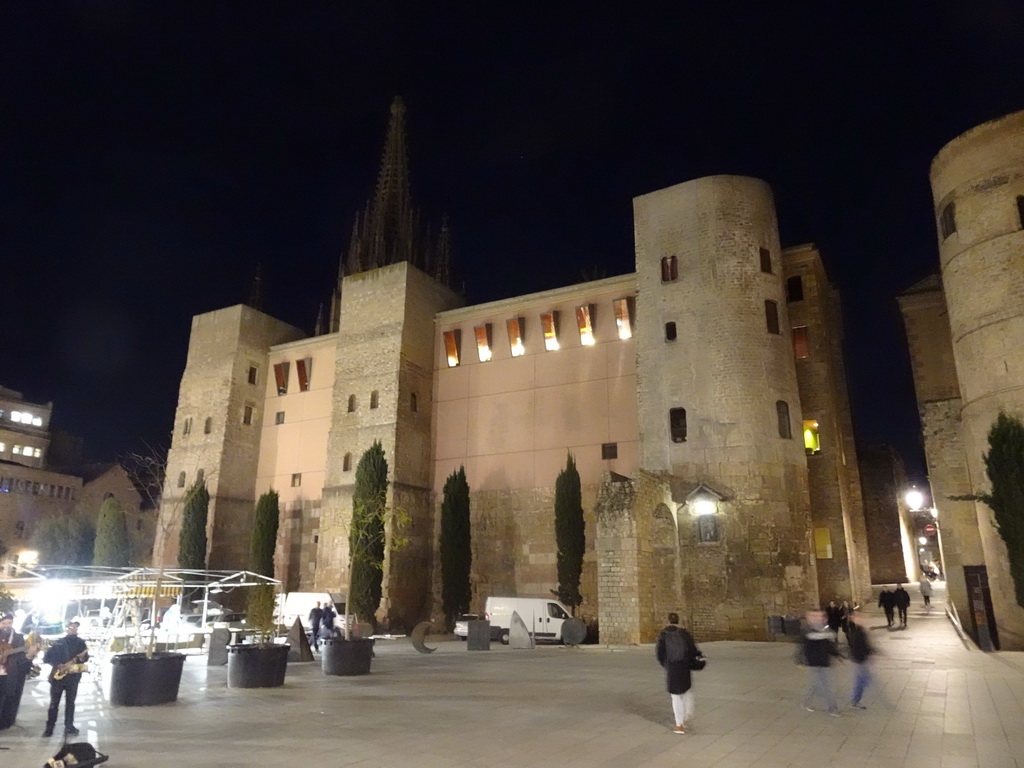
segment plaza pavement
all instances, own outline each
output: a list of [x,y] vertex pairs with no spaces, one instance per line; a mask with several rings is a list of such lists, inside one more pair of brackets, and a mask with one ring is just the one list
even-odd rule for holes
[[[839,719],[801,708],[805,671],[793,665],[793,646],[786,643],[700,642],[710,662],[695,678],[696,715],[686,736],[672,734],[671,706],[651,647],[542,647],[527,652],[494,645],[490,652],[469,652],[461,642],[435,638],[436,653],[418,655],[405,640],[380,641],[371,676],[357,678],[323,677],[318,663],[291,665],[283,689],[227,690],[225,667],[206,668],[204,656],[188,659],[177,704],[146,708],[110,708],[93,674],[82,681],[78,703],[80,735],[110,755],[111,768],[252,768],[256,766],[497,766],[585,766],[606,768],[640,766],[796,768],[864,766],[919,768],[1024,768],[1024,654],[987,654],[965,647],[943,614],[941,593],[927,615],[915,590],[908,630],[889,632],[877,612],[869,616],[878,653],[874,685],[865,697],[866,711],[844,708]],[[45,681],[28,682],[17,726],[0,734],[0,768],[37,767],[59,747],[60,739],[41,739],[49,690]],[[848,699],[852,665],[843,664],[835,671],[841,703]]]

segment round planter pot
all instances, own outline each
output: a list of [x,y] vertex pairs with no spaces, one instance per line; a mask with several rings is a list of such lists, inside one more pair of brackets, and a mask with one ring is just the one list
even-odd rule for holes
[[111,659],[112,667],[110,698],[111,704],[115,706],[148,706],[176,702],[182,671],[186,656],[180,653],[158,652],[148,659],[145,653],[136,653],[116,655]]
[[346,676],[366,675],[370,672],[374,643],[373,639],[354,638],[349,641],[338,637],[324,641],[322,655],[322,672],[327,675]]
[[280,687],[284,683],[290,646],[284,643],[283,645],[229,645],[228,652],[227,684],[231,688],[257,688]]

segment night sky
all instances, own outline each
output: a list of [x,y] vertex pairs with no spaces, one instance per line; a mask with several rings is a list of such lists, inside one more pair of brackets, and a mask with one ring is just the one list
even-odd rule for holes
[[914,475],[923,476],[923,458],[907,353],[895,296],[939,267],[927,169],[943,144],[981,122],[1024,108],[1024,2],[990,0],[856,3],[782,2],[687,2],[640,4],[538,3],[242,2],[53,2],[9,0],[0,11],[0,384],[54,405],[54,427],[82,435],[89,457],[108,458],[149,444],[168,444],[192,315],[242,302],[257,264],[264,265],[266,311],[311,332],[320,302],[326,302],[356,214],[373,190],[392,96],[406,99],[413,197],[427,219],[450,218],[456,264],[471,304],[526,293],[633,270],[632,197],[708,174],[739,174],[764,178],[774,189],[783,245],[816,242],[844,299],[848,368],[858,442],[896,445]]

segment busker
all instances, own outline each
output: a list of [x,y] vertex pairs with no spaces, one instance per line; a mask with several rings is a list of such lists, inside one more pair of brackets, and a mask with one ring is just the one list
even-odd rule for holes
[[702,667],[703,663],[697,661],[703,658],[691,635],[686,629],[679,627],[679,615],[673,612],[668,614],[668,624],[659,635],[656,647],[656,656],[659,663],[666,671],[667,689],[671,697],[675,722],[673,732],[680,735],[685,734],[688,721],[693,716],[694,702],[692,688],[691,669],[698,664]]
[[0,615],[0,731],[13,726],[18,713],[25,680],[32,663],[26,658],[26,644],[22,635],[14,631],[14,615],[9,613]]
[[79,731],[74,724],[75,705],[78,687],[82,674],[78,666],[88,660],[87,644],[78,635],[79,621],[69,621],[66,626],[66,635],[57,641],[46,651],[43,662],[52,666],[49,677],[50,687],[50,705],[43,737],[49,737],[53,735],[59,709],[61,695],[65,696],[64,734],[69,735],[77,735]]
[[804,700],[804,708],[809,711],[813,711],[814,698],[819,695],[825,700],[830,715],[839,717],[839,712],[831,676],[831,658],[842,658],[831,633],[824,622],[824,616],[820,611],[812,610],[807,612],[806,619],[807,625],[803,636],[801,652],[801,662],[808,667],[809,677],[808,687]]

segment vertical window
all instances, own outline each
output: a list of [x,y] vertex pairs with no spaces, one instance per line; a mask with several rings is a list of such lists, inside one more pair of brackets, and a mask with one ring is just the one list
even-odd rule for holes
[[346,453],[343,458],[343,471],[347,472],[351,471],[352,457],[352,453]]
[[809,358],[808,330],[807,326],[797,326],[792,329],[792,336],[795,358],[798,359],[805,359]]
[[348,399],[347,408],[347,412],[351,413],[356,411],[356,396],[353,394],[351,394]]
[[955,212],[955,203],[949,202],[942,210],[940,216],[940,228],[942,240],[944,240],[957,231]]
[[778,312],[778,306],[776,302],[771,300],[765,300],[764,305],[767,331],[771,334],[779,334],[780,330]]
[[474,327],[475,338],[478,352],[478,357],[480,362],[487,362],[492,359],[491,338],[491,325],[488,323]]
[[280,425],[285,423],[285,411],[280,411],[275,413],[275,424]]
[[804,296],[802,277],[798,275],[787,278],[786,285],[787,302],[794,302],[803,300]]
[[185,486],[186,478],[186,472],[180,472],[178,476],[177,485],[178,488],[182,488]]
[[697,541],[703,543],[714,543],[720,541],[720,530],[717,515],[711,514],[705,514],[697,517],[695,522],[697,530]]
[[379,398],[378,391],[375,390],[371,392],[369,405],[370,409],[377,409],[379,404]]
[[205,478],[205,473],[204,469],[197,469],[196,480],[197,485],[203,485]]
[[576,307],[576,315],[578,328],[580,336],[581,345],[586,346],[591,346],[595,344],[591,315],[591,309],[590,304]]
[[255,366],[250,366],[248,370],[248,383],[254,385],[258,383],[258,368]]
[[287,393],[290,367],[290,362],[282,362],[274,365],[274,371],[277,390],[277,395],[283,395]]
[[631,338],[632,334],[630,307],[628,298],[623,298],[614,300],[613,304],[615,315],[616,324],[619,340],[625,340]]
[[666,282],[675,281],[678,277],[678,273],[677,256],[665,256],[661,260],[661,276],[662,282]]
[[781,438],[788,439],[792,439],[792,432],[790,418],[790,414],[788,404],[784,401],[780,400],[776,402],[778,433]]
[[507,331],[511,354],[512,358],[525,355],[525,349],[523,341],[524,329],[524,318],[514,318],[506,321]]
[[687,437],[687,423],[686,410],[683,408],[674,408],[669,411],[670,428],[671,438],[673,442],[685,442]]
[[301,473],[293,473],[291,477],[291,487],[297,487],[301,486]]
[[820,445],[819,426],[817,420],[805,420],[803,423],[803,437],[806,455],[812,455],[820,453],[821,449]]
[[246,405],[244,406],[242,422],[245,425],[251,425],[253,421],[254,407],[250,405]]
[[204,422],[204,434],[210,434],[212,431],[212,417],[207,417]]
[[191,431],[191,427],[192,419],[189,417],[184,420],[182,430],[182,435],[185,436],[189,435]]
[[415,392],[410,394],[410,405],[412,412],[418,412],[418,397]]
[[308,391],[310,387],[310,382],[312,362],[312,358],[304,358],[296,361],[296,368],[299,384],[299,391],[302,392]]
[[617,459],[617,443],[604,443],[601,448],[602,454],[602,460],[608,460]]
[[665,337],[667,341],[675,341],[677,337],[677,330],[675,321],[670,321],[665,324]]
[[557,351],[559,347],[557,336],[557,312],[550,312],[541,315],[541,322],[545,348],[548,351]]
[[[1017,196],[1016,201],[1018,212],[1018,216],[1021,227],[1024,228],[1024,196]],[[1,410],[0,414],[2,414]]]
[[444,344],[448,367],[455,367],[459,365],[459,330],[452,330],[443,332]]
[[771,274],[772,272],[771,252],[766,248],[760,246],[759,250],[760,268],[763,273]]
[[816,559],[832,559],[833,556],[830,532],[828,528],[815,528],[813,532]]

